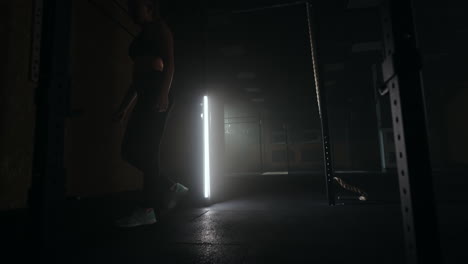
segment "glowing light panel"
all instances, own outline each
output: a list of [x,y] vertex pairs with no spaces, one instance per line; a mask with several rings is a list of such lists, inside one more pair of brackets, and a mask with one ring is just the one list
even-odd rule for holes
[[203,115],[204,129],[204,194],[205,198],[210,198],[210,154],[209,133],[209,123],[210,119],[209,112],[208,97],[204,95],[204,105],[203,103],[204,111]]

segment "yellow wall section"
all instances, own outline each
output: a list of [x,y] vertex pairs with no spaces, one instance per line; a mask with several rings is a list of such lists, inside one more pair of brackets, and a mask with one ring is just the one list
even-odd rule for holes
[[128,47],[136,31],[135,27],[128,17],[113,1],[107,0],[80,1],[76,0],[73,3],[72,50],[72,110],[82,113],[68,120],[66,134],[66,165],[68,172],[68,194],[84,196],[93,195],[101,195],[107,193],[137,189],[141,184],[141,176],[139,172],[122,161],[120,157],[120,143],[123,135],[124,127],[112,121],[112,115],[117,108],[131,82],[131,61],[128,55]]
[[0,6],[0,33],[2,37],[0,51],[0,133],[0,210],[22,207],[26,206],[27,193],[30,185],[33,147],[34,123],[35,111],[33,97],[36,84],[29,79],[31,36],[31,27],[32,1],[26,0],[17,0],[13,1],[1,1]]
[[[93,195],[140,188],[141,180],[139,173],[120,159],[119,150],[123,127],[112,122],[111,118],[130,83],[131,71],[131,62],[127,55],[127,49],[132,37],[121,25],[131,32],[136,32],[136,28],[125,13],[111,0],[93,0],[89,1],[75,0],[73,4],[72,31],[72,110],[83,110],[83,115],[67,119],[66,138],[66,150],[67,186],[69,195]],[[0,46],[0,121],[1,125],[0,136],[0,210],[26,207],[27,193],[30,185],[33,149],[35,109],[33,98],[36,86],[29,78],[31,43],[33,1],[22,0],[0,2],[0,34],[5,37]]]

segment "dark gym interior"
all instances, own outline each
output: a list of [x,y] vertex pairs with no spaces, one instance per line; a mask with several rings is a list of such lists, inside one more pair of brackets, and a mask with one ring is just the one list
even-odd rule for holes
[[468,232],[468,73],[468,38],[467,3],[463,1],[385,0],[249,0],[226,1],[206,0],[161,0],[161,10],[174,35],[175,71],[171,89],[175,99],[161,143],[160,172],[187,187],[189,191],[174,209],[164,211],[155,224],[123,229],[113,225],[113,220],[131,209],[143,184],[142,172],[122,160],[120,149],[126,125],[115,122],[112,118],[132,80],[132,61],[128,54],[129,45],[141,29],[130,17],[127,0],[17,0],[0,2],[0,211],[1,263],[80,263],[379,263],[384,264],[465,263]]

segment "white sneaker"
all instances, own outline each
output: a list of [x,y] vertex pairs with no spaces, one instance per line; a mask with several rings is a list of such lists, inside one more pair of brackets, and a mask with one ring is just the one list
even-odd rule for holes
[[179,183],[175,183],[169,190],[168,208],[171,209],[172,209],[176,206],[178,201],[184,196],[188,193],[189,189],[185,186]]
[[157,222],[155,214],[153,209],[151,208],[137,208],[132,214],[132,215],[119,219],[114,223],[119,227],[127,227],[125,228],[140,226],[145,225],[149,225],[153,224]]

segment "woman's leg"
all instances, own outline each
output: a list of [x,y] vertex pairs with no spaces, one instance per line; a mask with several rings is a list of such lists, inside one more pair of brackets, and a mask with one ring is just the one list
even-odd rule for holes
[[143,206],[147,208],[153,208],[158,211],[165,208],[165,204],[164,197],[174,182],[164,176],[160,172],[160,147],[170,109],[166,112],[158,113],[154,124],[156,129],[152,129],[154,146],[154,153],[151,158],[143,172],[144,181],[143,186]]
[[161,175],[160,170],[159,161],[158,157],[148,168],[143,171],[144,182],[143,183],[143,197],[142,206],[145,208],[154,208],[157,212],[165,208],[164,202],[164,197],[170,188],[174,183],[167,178]]

